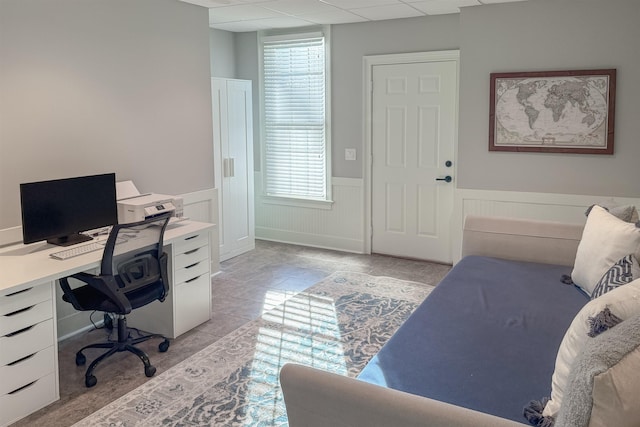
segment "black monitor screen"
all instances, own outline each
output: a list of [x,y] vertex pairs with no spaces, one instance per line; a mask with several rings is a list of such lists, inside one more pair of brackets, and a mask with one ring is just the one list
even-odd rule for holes
[[105,174],[37,182],[20,184],[20,190],[22,217],[23,240],[25,244],[44,240],[57,245],[65,246],[92,239],[87,236],[79,234],[81,232],[115,224],[117,223],[117,213],[115,179],[115,173]]

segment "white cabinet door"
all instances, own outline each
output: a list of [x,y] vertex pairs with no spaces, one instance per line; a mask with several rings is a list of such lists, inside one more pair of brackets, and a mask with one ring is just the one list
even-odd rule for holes
[[219,215],[220,259],[222,261],[255,248],[253,153],[252,96],[251,81],[213,78],[212,83],[214,151],[215,179],[219,195]]

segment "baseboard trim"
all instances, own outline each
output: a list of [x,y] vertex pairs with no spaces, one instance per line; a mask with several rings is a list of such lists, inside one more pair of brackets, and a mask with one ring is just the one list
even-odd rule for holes
[[362,240],[341,238],[337,236],[320,235],[265,228],[260,227],[256,227],[256,239],[284,243],[341,251],[362,254]]

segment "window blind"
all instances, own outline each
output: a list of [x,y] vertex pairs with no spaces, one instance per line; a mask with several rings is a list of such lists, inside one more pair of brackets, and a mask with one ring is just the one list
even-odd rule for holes
[[264,176],[266,194],[272,196],[292,197],[324,200],[326,196],[326,149],[325,126],[325,45],[323,36],[316,37],[268,41],[263,42],[264,145],[265,167]]

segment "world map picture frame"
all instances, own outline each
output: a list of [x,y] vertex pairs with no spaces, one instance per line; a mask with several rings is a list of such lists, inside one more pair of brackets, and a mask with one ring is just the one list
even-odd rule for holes
[[564,153],[591,154],[614,154],[614,136],[616,69],[599,69],[597,70],[580,70],[490,73],[489,151]]

